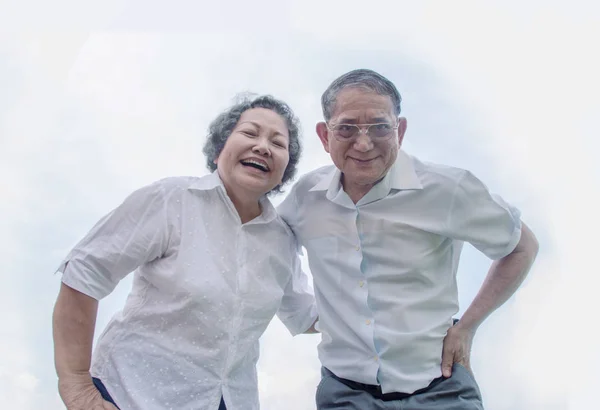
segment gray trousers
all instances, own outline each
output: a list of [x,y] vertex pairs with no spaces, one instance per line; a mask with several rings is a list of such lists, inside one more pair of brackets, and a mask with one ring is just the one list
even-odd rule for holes
[[461,365],[454,364],[451,378],[443,378],[425,389],[421,390],[414,394],[398,394],[386,395],[382,398],[376,397],[372,394],[353,385],[351,388],[326,368],[322,368],[322,378],[317,389],[316,396],[317,410],[423,410],[427,409],[438,410],[483,410],[482,398],[477,384],[471,372]]

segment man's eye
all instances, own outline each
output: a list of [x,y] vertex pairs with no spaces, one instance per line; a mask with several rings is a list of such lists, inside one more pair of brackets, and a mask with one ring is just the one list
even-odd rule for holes
[[384,124],[376,124],[375,127],[379,130],[386,130],[386,131],[391,129],[391,126],[388,124],[382,123]]

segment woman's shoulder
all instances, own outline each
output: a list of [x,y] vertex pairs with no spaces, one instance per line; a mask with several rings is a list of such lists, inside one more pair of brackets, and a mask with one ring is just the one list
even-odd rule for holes
[[152,184],[158,186],[166,191],[181,190],[185,190],[190,188],[202,181],[206,176],[202,177],[192,176],[170,176],[157,180]]
[[211,184],[212,175],[200,176],[202,177],[194,176],[171,176],[160,179],[146,186],[144,189],[155,194],[162,195],[167,198],[179,197],[186,192],[193,190],[197,188],[207,187],[207,184]]

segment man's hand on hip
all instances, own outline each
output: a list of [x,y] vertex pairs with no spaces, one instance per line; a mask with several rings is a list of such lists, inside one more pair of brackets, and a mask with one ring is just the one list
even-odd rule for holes
[[460,364],[471,371],[470,362],[470,354],[475,331],[467,327],[463,327],[460,321],[448,330],[447,334],[443,341],[442,362],[442,373],[444,377],[450,377],[452,373],[452,368],[454,363]]

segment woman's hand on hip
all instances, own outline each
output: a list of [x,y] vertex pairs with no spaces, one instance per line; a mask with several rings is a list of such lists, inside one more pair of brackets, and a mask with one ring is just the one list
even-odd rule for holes
[[94,384],[92,379],[89,374],[66,376],[60,379],[58,384],[59,394],[66,406],[67,410],[119,410],[113,404],[103,399],[100,393]]

